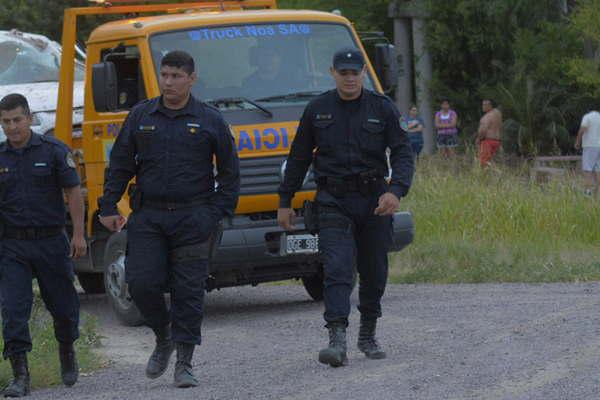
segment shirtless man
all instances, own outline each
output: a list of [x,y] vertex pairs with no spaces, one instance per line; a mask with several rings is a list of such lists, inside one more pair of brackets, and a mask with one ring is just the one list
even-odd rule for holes
[[480,121],[476,142],[479,147],[479,157],[481,166],[484,167],[488,166],[492,158],[499,148],[501,144],[502,122],[502,114],[495,106],[492,100],[488,99],[484,99],[482,102],[482,110],[484,114]]

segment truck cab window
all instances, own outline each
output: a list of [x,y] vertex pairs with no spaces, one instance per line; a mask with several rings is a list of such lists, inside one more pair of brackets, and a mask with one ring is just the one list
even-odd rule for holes
[[[335,84],[329,72],[333,53],[341,47],[358,46],[348,27],[337,24],[315,23],[287,23],[285,24],[251,24],[197,28],[156,34],[151,37],[150,42],[157,74],[161,58],[170,51],[178,49],[187,51],[195,58],[198,81],[192,90],[195,96],[205,101],[209,101],[221,98],[243,97],[256,101],[268,103],[270,107],[288,106],[291,101],[301,105],[311,99],[303,94],[316,93],[332,89]],[[369,74],[365,81],[365,86],[370,89],[374,87],[372,78]]]

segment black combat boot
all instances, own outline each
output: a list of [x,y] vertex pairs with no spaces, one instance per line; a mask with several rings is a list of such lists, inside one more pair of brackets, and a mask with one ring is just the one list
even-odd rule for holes
[[78,379],[78,365],[74,348],[73,343],[59,343],[59,357],[61,369],[61,377],[64,384],[69,387],[74,385]]
[[365,354],[367,358],[372,359],[383,359],[386,357],[386,353],[380,348],[375,337],[376,325],[377,319],[365,319],[361,318],[358,341],[357,344],[359,350]]
[[9,356],[14,378],[6,388],[3,393],[4,397],[23,397],[29,395],[30,391],[30,378],[27,361],[27,356],[25,352],[21,352]]
[[174,345],[172,341],[170,324],[161,328],[153,329],[156,336],[156,344],[153,352],[148,361],[146,371],[146,376],[151,379],[155,379],[161,376],[166,370],[168,366],[170,358],[174,350]]
[[181,343],[176,343],[177,353],[177,358],[174,375],[174,385],[178,388],[185,388],[198,386],[198,382],[193,373],[192,368],[192,358],[195,346],[195,344]]
[[346,339],[346,328],[344,323],[329,323],[327,326],[329,333],[329,346],[319,352],[319,361],[324,364],[328,364],[333,367],[339,367],[347,364],[347,357],[346,350],[347,352]]

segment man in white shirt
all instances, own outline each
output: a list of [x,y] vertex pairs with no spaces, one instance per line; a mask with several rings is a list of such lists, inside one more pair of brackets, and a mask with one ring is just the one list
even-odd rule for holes
[[582,158],[582,166],[585,182],[585,195],[591,195],[597,189],[600,181],[600,112],[596,111],[592,111],[584,115],[582,120],[580,129],[577,136],[575,144],[576,149],[583,147]]

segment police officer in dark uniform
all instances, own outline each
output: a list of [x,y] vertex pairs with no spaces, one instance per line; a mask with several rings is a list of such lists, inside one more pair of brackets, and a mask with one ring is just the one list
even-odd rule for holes
[[[86,247],[83,230],[84,206],[75,163],[68,147],[52,137],[38,135],[31,131],[32,117],[26,98],[19,94],[9,94],[0,101],[0,122],[8,140],[0,144],[0,285],[4,346],[3,357],[10,359],[14,379],[4,391],[4,397],[22,397],[30,393],[30,381],[26,353],[33,349],[28,325],[33,301],[32,278],[36,276],[42,298],[54,320],[55,337],[59,343],[59,355],[62,379],[65,385],[72,386],[78,379],[78,370],[73,343],[79,336],[79,299],[73,284],[74,274],[72,259],[85,255]],[[73,235],[70,243],[65,233],[66,213],[63,192],[66,196],[73,227]]]
[[[156,336],[156,346],[147,364],[146,375],[152,379],[161,376],[167,368],[172,351],[176,348],[177,358],[174,378],[176,387],[190,387],[199,384],[193,374],[191,362],[195,345],[201,344],[201,325],[205,284],[208,276],[209,240],[223,216],[232,216],[237,203],[239,188],[239,164],[233,137],[229,128],[218,110],[195,99],[190,92],[197,78],[192,57],[184,51],[172,51],[162,58],[159,79],[162,96],[139,103],[133,108],[124,123],[112,149],[104,186],[104,196],[99,200],[101,221],[110,230],[119,230],[124,222],[116,207],[130,179],[136,177],[136,190],[130,196],[133,211],[127,224],[128,237],[126,267],[126,278],[132,298]],[[171,295],[171,310],[167,309],[163,295],[167,289]],[[212,158],[216,159],[216,177]]]
[[[336,89],[323,93],[308,104],[301,119],[288,159],[285,177],[279,189],[280,199],[278,222],[286,230],[292,230],[295,214],[290,203],[296,191],[300,189],[307,170],[312,163],[318,187],[315,203],[318,217],[319,243],[324,269],[324,285],[325,319],[329,333],[329,346],[319,353],[319,361],[335,367],[347,364],[346,347],[346,332],[350,307],[354,264],[359,272],[359,310],[361,314],[358,347],[368,358],[377,359],[386,357],[375,339],[376,320],[381,316],[380,300],[384,292],[388,271],[387,252],[392,240],[392,216],[399,206],[399,199],[408,193],[414,169],[412,151],[405,132],[399,125],[400,116],[393,102],[385,96],[363,88],[365,63],[361,52],[355,48],[346,48],[335,52],[331,73],[336,83]],[[384,178],[389,174],[385,148],[390,148],[391,179],[389,185]]]

